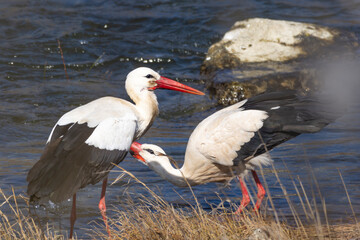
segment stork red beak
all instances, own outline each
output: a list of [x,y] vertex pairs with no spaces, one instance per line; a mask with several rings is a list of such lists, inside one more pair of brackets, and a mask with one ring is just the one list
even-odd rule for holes
[[141,161],[145,163],[146,163],[146,162],[142,156],[140,156],[139,152],[142,151],[141,144],[137,142],[133,142],[131,145],[130,150],[131,155]]
[[156,81],[157,84],[158,85],[150,89],[153,90],[154,90],[158,88],[173,90],[188,93],[198,95],[205,95],[204,93],[195,89],[180,83],[170,79],[164,77],[160,77],[160,79]]

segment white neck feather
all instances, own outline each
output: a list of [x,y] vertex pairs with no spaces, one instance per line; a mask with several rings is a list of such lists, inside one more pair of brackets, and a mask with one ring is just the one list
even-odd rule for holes
[[161,156],[162,157],[157,157],[153,160],[148,162],[148,166],[154,171],[158,174],[164,179],[168,181],[177,186],[182,187],[188,186],[185,173],[182,172],[182,168],[178,169],[174,168],[167,157]]
[[158,104],[156,96],[152,91],[150,91],[143,89],[142,91],[138,91],[131,89],[127,89],[128,93],[128,94],[133,101],[134,101],[137,112],[138,112],[139,120],[138,125],[139,123],[139,132],[137,136],[136,135],[136,139],[140,137],[149,129],[153,122],[155,118],[159,113]]

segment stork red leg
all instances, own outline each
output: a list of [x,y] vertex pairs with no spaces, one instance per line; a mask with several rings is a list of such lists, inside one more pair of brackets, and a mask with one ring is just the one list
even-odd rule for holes
[[257,201],[254,208],[255,211],[258,211],[260,207],[262,201],[266,193],[264,188],[261,183],[256,172],[253,170],[251,170],[252,172],[253,177],[256,183],[258,190],[257,197]]
[[73,196],[72,208],[70,218],[70,234],[69,239],[72,239],[73,234],[74,226],[76,219],[76,192]]
[[236,214],[240,214],[246,206],[250,203],[250,199],[245,183],[242,178],[238,177],[238,179],[240,183],[242,195],[242,199],[241,203],[239,207],[235,213]]
[[110,233],[108,224],[106,215],[106,211],[105,196],[107,184],[108,178],[106,177],[103,181],[102,187],[101,196],[99,203],[99,208],[105,224],[107,232],[108,232],[109,237],[110,239]]

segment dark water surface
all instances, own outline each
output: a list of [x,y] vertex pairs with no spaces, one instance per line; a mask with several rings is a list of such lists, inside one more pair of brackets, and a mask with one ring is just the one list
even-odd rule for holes
[[[0,3],[0,188],[9,196],[13,187],[16,193],[26,195],[26,173],[38,159],[53,125],[62,114],[80,105],[102,96],[111,95],[128,99],[124,87],[124,81],[127,73],[136,67],[147,66],[159,71],[162,75],[178,80],[203,91],[199,68],[210,45],[219,40],[235,21],[251,17],[263,17],[317,23],[352,31],[359,36],[360,28],[360,1],[259,1],[255,0],[239,1],[235,0],[217,1],[84,1],[29,1],[19,0]],[[317,134],[301,136],[271,152],[282,183],[287,189],[300,215],[304,216],[292,182],[299,176],[312,200],[312,188],[319,199],[319,193],[312,179],[316,175],[322,197],[325,199],[330,222],[348,222],[351,211],[338,170],[342,174],[356,214],[360,215],[360,150],[360,121],[359,106],[355,101],[349,113]],[[181,165],[188,137],[198,122],[216,110],[214,101],[207,96],[203,97],[165,91],[157,91],[161,114],[141,142],[158,144]],[[190,190],[176,187],[162,180],[146,167],[128,156],[121,166],[129,171],[170,202],[181,205],[185,203],[179,195],[192,202],[192,196]],[[78,194],[78,218],[75,231],[82,236],[88,233],[83,229],[94,224],[93,220],[101,224],[100,216],[97,206],[100,194],[101,184],[84,188]],[[212,184],[194,187],[194,192],[205,209],[221,203],[220,197],[238,203],[241,196],[238,186],[234,181],[231,186],[225,188]],[[149,196],[148,192],[138,185],[124,179],[108,188],[107,200],[110,210],[116,207],[125,208],[124,199],[129,195],[136,201],[144,195]],[[291,216],[291,212],[275,175],[269,170],[264,171],[277,211],[283,216]],[[48,209],[47,216],[42,219],[61,229],[68,229],[70,201]],[[57,40],[60,40],[69,79],[66,78]],[[119,174],[114,171],[110,176],[110,181],[114,180]],[[0,210],[6,213],[11,213],[4,205]],[[25,203],[20,203],[20,207],[26,212]]]

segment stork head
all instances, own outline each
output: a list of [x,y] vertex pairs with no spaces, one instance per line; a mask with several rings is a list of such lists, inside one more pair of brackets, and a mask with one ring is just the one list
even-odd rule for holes
[[166,154],[163,149],[156,145],[150,144],[141,144],[137,142],[133,142],[130,149],[130,153],[133,154],[131,155],[146,165],[148,165],[154,162],[169,161],[169,157]]
[[136,95],[136,96],[140,95],[144,92],[152,91],[158,89],[166,89],[178,91],[193,94],[200,95],[204,95],[204,93],[195,89],[170,79],[160,76],[158,73],[151,69],[146,67],[140,67],[130,72],[127,76],[126,83],[126,89],[130,97]]
[[159,147],[155,145],[149,144],[140,144],[136,142],[133,142],[130,149],[131,154],[136,158],[153,170],[163,178],[168,181],[175,185],[183,187],[188,186],[189,182],[184,178],[187,176],[182,173],[182,167],[180,170],[176,162],[169,156],[165,154],[164,150]]

